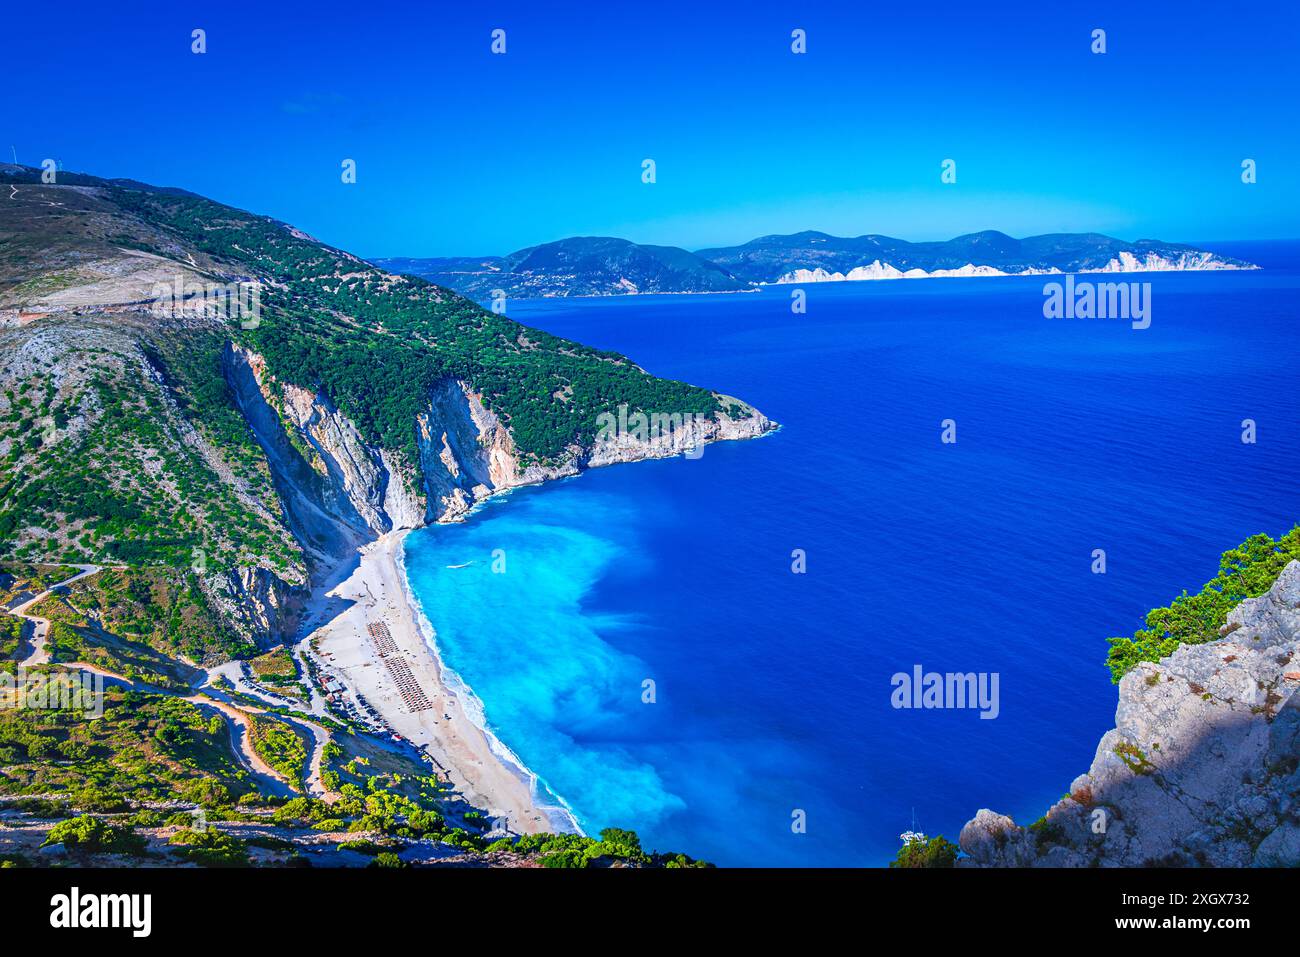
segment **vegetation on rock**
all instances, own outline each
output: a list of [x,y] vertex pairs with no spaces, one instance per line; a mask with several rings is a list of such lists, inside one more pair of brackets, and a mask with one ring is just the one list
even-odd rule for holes
[[1263,595],[1270,589],[1288,562],[1300,558],[1300,525],[1276,540],[1265,534],[1257,534],[1222,555],[1218,574],[1193,595],[1185,592],[1168,605],[1151,610],[1146,617],[1146,627],[1137,631],[1130,637],[1111,637],[1107,664],[1116,683],[1141,661],[1155,662],[1173,653],[1180,645],[1205,643],[1220,638],[1229,612],[1244,599]]

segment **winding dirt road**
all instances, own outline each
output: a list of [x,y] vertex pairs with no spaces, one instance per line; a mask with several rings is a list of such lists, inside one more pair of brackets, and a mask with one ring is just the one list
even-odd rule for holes
[[13,607],[8,613],[32,623],[32,650],[26,658],[18,662],[19,667],[25,668],[49,662],[49,654],[46,645],[51,624],[48,619],[26,614],[26,610],[53,594],[59,589],[101,570],[101,566],[89,565],[70,565],[81,570],[78,574],[58,583],[20,604]]
[[[267,713],[267,709],[236,705],[210,683],[218,669],[207,670],[201,683],[191,687],[191,694],[181,694],[130,679],[87,662],[57,663],[66,669],[88,672],[131,689],[148,693],[178,697],[201,708],[215,710],[226,719],[235,756],[266,790],[287,798],[297,793],[292,783],[258,756],[252,740],[253,715]],[[28,609],[64,587],[101,570],[103,566],[89,565],[70,565],[79,569],[78,574],[60,582],[10,609],[8,613],[32,623],[31,652],[17,664],[21,669],[50,663],[47,642],[51,624],[48,619],[27,614]],[[277,714],[279,718],[305,732],[313,743],[305,784],[308,795],[332,803],[339,797],[326,788],[323,781],[324,748],[333,739],[330,730],[303,717]]]

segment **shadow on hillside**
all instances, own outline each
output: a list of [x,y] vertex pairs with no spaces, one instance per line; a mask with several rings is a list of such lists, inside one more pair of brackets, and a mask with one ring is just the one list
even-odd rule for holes
[[[1298,826],[1294,817],[1282,812],[1300,786],[1300,681],[1280,678],[1264,710],[1247,709],[1243,704],[1215,701],[1196,685],[1176,677],[1169,683],[1183,686],[1171,691],[1199,697],[1205,704],[1175,701],[1173,705],[1210,712],[1204,732],[1191,742],[1161,741],[1157,735],[1142,747],[1128,743],[1113,729],[1102,738],[1098,755],[1105,751],[1099,784],[1094,777],[1047,813],[1029,832],[1036,836],[1025,845],[1037,851],[1038,860],[1003,861],[1009,864],[1083,866],[1114,865],[1151,867],[1248,866],[1256,863],[1259,847],[1277,828]],[[1300,866],[1300,845],[1275,839],[1266,851],[1264,864]],[[1083,856],[1083,860],[1069,858],[1056,848],[1067,848]]]

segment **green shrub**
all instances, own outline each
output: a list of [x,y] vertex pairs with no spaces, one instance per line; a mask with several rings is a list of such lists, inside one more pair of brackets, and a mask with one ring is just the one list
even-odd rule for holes
[[243,867],[249,864],[247,846],[245,842],[234,836],[210,828],[205,830],[181,830],[172,835],[168,842],[174,847],[172,853],[183,860],[195,863],[205,867]]
[[1198,644],[1217,640],[1231,610],[1244,599],[1261,595],[1269,590],[1289,561],[1300,559],[1300,529],[1299,525],[1276,541],[1264,534],[1255,535],[1222,555],[1218,574],[1195,595],[1184,593],[1167,606],[1153,609],[1146,616],[1146,628],[1138,630],[1130,637],[1111,637],[1107,663],[1115,683],[1141,661],[1157,661],[1171,654],[1182,644]]
[[49,832],[41,847],[62,844],[68,851],[88,853],[107,853],[137,855],[142,853],[147,844],[144,838],[137,835],[128,827],[115,827],[98,818],[86,815],[59,822]]
[[538,861],[544,868],[567,869],[579,869],[589,867],[589,859],[581,850],[569,849],[541,856]]
[[959,852],[958,847],[940,835],[923,840],[912,840],[905,843],[894,861],[889,864],[890,868],[949,868],[954,866]]

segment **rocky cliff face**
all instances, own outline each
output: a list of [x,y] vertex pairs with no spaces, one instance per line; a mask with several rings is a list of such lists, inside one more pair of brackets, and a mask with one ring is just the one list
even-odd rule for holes
[[[379,533],[390,530],[394,523],[384,510],[386,487],[390,479],[380,456],[368,447],[352,422],[340,414],[326,395],[285,383],[280,390],[285,424],[309,450],[308,462],[322,475],[336,514],[353,527]],[[261,381],[263,389],[267,389],[267,382]]]
[[[231,345],[224,355],[224,372],[238,406],[265,453],[288,525],[315,565],[335,563],[371,537],[371,529],[348,494],[347,485],[356,493],[365,486],[354,473],[346,477],[335,459],[336,472],[332,478],[324,458],[318,456],[302,431],[291,425],[280,384],[268,377],[261,356]],[[364,504],[369,494],[359,495]]]
[[332,565],[365,542],[391,530],[461,520],[476,505],[500,491],[575,474],[586,468],[676,455],[716,441],[756,437],[776,427],[765,416],[735,399],[726,399],[736,418],[723,414],[707,419],[677,416],[677,427],[644,436],[619,432],[588,447],[570,446],[564,459],[551,465],[524,461],[507,426],[484,403],[468,382],[447,378],[429,389],[428,406],[415,418],[420,474],[417,480],[395,451],[372,447],[324,394],[273,380],[259,355],[233,345],[226,353],[226,374],[239,406],[267,455],[291,528],[319,565]]
[[1186,271],[1254,269],[1259,267],[1226,260],[1207,252],[1193,250],[1165,256],[1151,251],[1140,257],[1129,251],[1122,251],[1097,272],[1106,273],[1160,271]]
[[721,412],[715,418],[683,417],[680,423],[675,420],[670,428],[656,428],[653,418],[648,434],[643,436],[626,430],[615,430],[606,438],[599,438],[583,459],[585,466],[591,467],[685,454],[693,454],[709,443],[758,437],[775,428],[775,424],[760,412],[730,397],[723,397],[748,413],[747,417],[732,417]]
[[473,506],[496,492],[580,473],[583,469],[683,454],[713,442],[757,437],[776,427],[773,422],[743,403],[731,398],[727,400],[750,415],[738,419],[720,413],[714,418],[675,417],[673,427],[638,433],[615,429],[607,436],[601,436],[589,447],[571,446],[564,461],[548,465],[524,462],[508,429],[467,383],[447,380],[431,390],[430,410],[419,418],[419,441],[429,505],[426,519],[439,522],[459,521]]
[[260,646],[267,646],[294,634],[303,604],[303,590],[285,582],[268,569],[257,567],[238,567],[203,578],[203,585],[206,593],[238,633]]
[[426,522],[455,521],[494,492],[518,484],[519,463],[512,439],[497,417],[484,407],[478,397],[462,382],[449,379],[436,384],[430,391],[428,409],[417,417],[417,438],[426,493]]
[[1115,728],[1102,737],[1090,770],[1072,783],[1069,795],[1051,808],[1041,822],[1024,829],[1005,816],[983,809],[961,830],[960,843],[973,866],[1300,866],[1300,623],[1300,562],[1292,561],[1266,595],[1242,602],[1230,615],[1220,641],[1181,648],[1157,664],[1143,663],[1121,679]]

